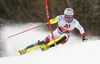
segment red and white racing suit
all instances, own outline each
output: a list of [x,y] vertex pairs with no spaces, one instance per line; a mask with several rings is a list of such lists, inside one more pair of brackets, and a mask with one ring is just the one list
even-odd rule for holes
[[[70,35],[74,28],[76,28],[80,31],[81,35],[81,36],[85,36],[85,33],[83,28],[76,19],[72,18],[73,19],[69,22],[68,23],[65,19],[65,15],[60,15],[55,18],[58,20],[58,27],[57,28],[53,33],[55,39],[59,38],[62,34],[66,34],[64,35],[68,38],[63,42],[60,44],[63,44],[68,40]],[[45,44],[46,44],[53,40],[52,35],[51,34],[47,36],[44,40]]]

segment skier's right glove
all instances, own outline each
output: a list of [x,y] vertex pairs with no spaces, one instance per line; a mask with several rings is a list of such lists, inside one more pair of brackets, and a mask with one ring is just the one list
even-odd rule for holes
[[[50,22],[50,24],[54,24],[58,22],[58,20],[56,19],[51,19]],[[49,24],[48,21],[47,24]]]
[[86,39],[84,35],[82,38],[83,43],[84,42],[87,42],[88,41],[87,37]]

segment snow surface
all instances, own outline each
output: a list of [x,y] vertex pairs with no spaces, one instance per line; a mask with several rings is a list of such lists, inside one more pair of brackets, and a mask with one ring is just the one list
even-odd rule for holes
[[5,57],[0,58],[0,64],[62,64],[60,63],[65,64],[100,64],[100,41],[97,37],[89,39],[91,38],[89,37],[88,36],[89,40],[87,43],[84,43],[82,42],[80,37],[77,37],[73,35],[71,35],[69,40],[66,44],[62,45],[59,45],[55,47],[49,49],[49,50],[42,52],[41,53],[40,49],[37,49],[31,52],[21,56],[14,56],[14,55],[18,50],[22,49],[28,45],[32,44],[33,43],[37,42],[38,38],[39,40],[43,40],[46,36],[50,34],[50,32],[43,31],[43,29],[37,28],[39,29],[32,30],[28,32],[21,34],[11,38],[6,38],[9,36],[19,32],[40,24],[41,23],[37,24],[32,24],[32,23],[30,24],[14,26],[7,26],[3,28],[2,35],[2,39],[3,43],[7,44],[5,46],[7,52],[6,52],[5,56],[7,55],[7,57]]

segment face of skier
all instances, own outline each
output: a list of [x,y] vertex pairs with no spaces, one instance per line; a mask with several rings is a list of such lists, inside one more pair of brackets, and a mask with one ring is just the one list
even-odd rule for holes
[[67,22],[70,22],[72,20],[73,16],[71,15],[65,15],[65,20],[66,18]]

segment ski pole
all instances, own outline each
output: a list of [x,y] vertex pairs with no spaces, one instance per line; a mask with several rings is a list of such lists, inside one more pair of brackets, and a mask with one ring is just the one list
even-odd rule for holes
[[45,25],[49,23],[45,23],[43,24],[42,24],[38,26],[31,28],[21,32],[15,34],[8,37],[9,38],[10,38],[23,33],[31,30],[37,28]]

